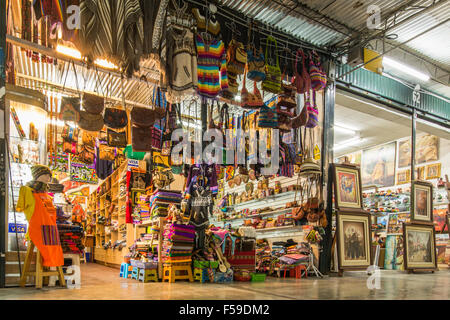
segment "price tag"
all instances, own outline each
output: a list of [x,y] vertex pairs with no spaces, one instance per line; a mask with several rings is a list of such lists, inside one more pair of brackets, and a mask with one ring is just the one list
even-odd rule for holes
[[315,144],[313,156],[314,160],[320,160],[321,158],[320,150],[317,144],[316,146]]

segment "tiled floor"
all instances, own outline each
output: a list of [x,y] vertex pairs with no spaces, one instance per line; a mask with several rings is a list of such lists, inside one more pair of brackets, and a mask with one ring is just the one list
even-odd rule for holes
[[189,299],[196,300],[231,299],[235,300],[270,299],[411,299],[450,299],[450,270],[445,267],[433,274],[429,273],[421,274],[407,274],[401,271],[381,271],[380,289],[368,290],[367,285],[367,274],[360,272],[348,272],[341,278],[335,277],[299,279],[288,278],[284,279],[270,278],[264,283],[236,282],[231,284],[191,283],[186,282],[166,283],[142,283],[135,280],[118,278],[118,270],[95,264],[90,263],[82,266],[82,285],[80,289],[45,288],[39,291],[32,287],[26,288],[14,288],[0,289],[0,300],[13,299],[25,300],[30,299],[89,299],[148,300]]

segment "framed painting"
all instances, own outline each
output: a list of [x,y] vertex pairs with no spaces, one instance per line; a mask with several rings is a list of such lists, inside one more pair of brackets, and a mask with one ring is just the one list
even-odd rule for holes
[[371,253],[371,227],[370,214],[363,211],[358,212],[344,211],[339,210],[337,216],[337,237],[338,259],[339,270],[351,269],[355,270],[360,269],[365,269],[373,263]]
[[433,193],[433,187],[431,183],[420,181],[413,181],[411,184],[411,222],[416,223],[433,223],[433,205],[432,201]]
[[[415,153],[416,164],[420,164],[439,160],[439,137],[429,134],[423,134],[425,135],[418,136],[416,142],[416,155]],[[399,145],[398,150],[399,154],[398,167],[400,168],[407,167],[411,165],[411,139],[406,139],[408,140],[399,141]]]
[[375,185],[383,187],[394,186],[395,184],[396,151],[396,142],[389,143],[369,149],[363,150],[361,170],[362,178],[362,186]]
[[405,224],[403,228],[404,247],[405,253],[404,261],[406,270],[417,269],[428,269],[433,270],[437,269],[436,245],[435,240],[435,231],[433,225]]
[[361,158],[362,154],[361,151],[356,152],[352,153],[337,158],[337,163],[342,164],[344,164],[347,159],[348,161],[348,162],[352,164],[361,165]]
[[427,165],[425,170],[426,174],[426,178],[427,180],[439,178],[441,177],[441,163],[437,163],[433,164]]
[[425,168],[423,165],[422,167],[418,167],[416,170],[416,180],[425,180]]
[[406,169],[408,170],[404,170],[397,172],[397,185],[405,184],[410,182],[411,174],[411,173],[410,169]]
[[356,209],[362,209],[362,198],[361,187],[360,170],[358,167],[351,165],[337,164],[333,164],[334,174],[335,203],[337,209],[349,208]]

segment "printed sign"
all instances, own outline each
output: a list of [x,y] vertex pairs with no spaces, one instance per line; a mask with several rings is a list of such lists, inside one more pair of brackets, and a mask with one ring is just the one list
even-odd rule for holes
[[16,226],[17,228],[17,233],[26,233],[27,231],[27,225],[25,224],[19,224],[9,223],[8,233],[16,233]]

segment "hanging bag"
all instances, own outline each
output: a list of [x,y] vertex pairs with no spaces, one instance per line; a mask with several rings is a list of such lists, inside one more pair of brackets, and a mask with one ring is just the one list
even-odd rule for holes
[[[266,64],[266,79],[263,81],[262,88],[265,91],[277,94],[281,91],[281,70],[279,65],[279,61],[277,49],[277,42],[272,36],[268,36],[266,43],[266,50],[265,54]],[[270,65],[268,56],[269,50],[269,43],[273,43],[275,48],[274,50],[276,65]]]
[[258,127],[263,128],[277,128],[278,126],[278,115],[276,111],[276,107],[275,104],[273,108],[269,107],[265,104],[259,109]]
[[324,89],[326,85],[327,82],[327,78],[326,73],[322,70],[320,62],[320,58],[316,51],[312,51],[310,55],[309,69],[309,73],[311,81],[311,87],[314,91],[318,91]]
[[125,110],[117,108],[107,108],[105,109],[104,118],[104,122],[107,127],[113,129],[122,129],[126,127],[128,123],[128,118],[127,113]]
[[246,77],[244,72],[244,76],[243,85],[241,91],[241,107],[247,109],[259,109],[263,104],[263,100],[260,91],[258,90],[256,81],[254,81],[254,90],[253,94],[248,92],[247,88],[246,87]]
[[[305,93],[309,91],[311,87],[311,82],[310,78],[309,73],[305,65],[306,56],[303,51],[304,50],[298,49],[296,54],[295,67],[294,65],[295,81],[295,85],[297,89],[297,93]],[[299,63],[300,58],[301,59],[301,63]]]
[[107,144],[112,147],[124,148],[126,147],[128,142],[127,139],[127,135],[126,131],[118,132],[114,130],[108,128],[107,131]]
[[75,128],[68,126],[70,125],[65,125],[62,132],[61,137],[62,137],[64,141],[77,143],[78,141],[79,132],[79,128]]
[[85,111],[91,114],[98,115],[102,113],[104,109],[104,98],[100,97],[96,95],[85,93],[83,99],[83,106]]
[[317,126],[318,124],[318,109],[316,103],[316,93],[317,92],[313,91],[313,101],[312,105],[310,102],[309,93],[307,95],[307,101],[304,108],[306,108],[308,116],[308,119],[306,125],[307,128],[313,128]]

